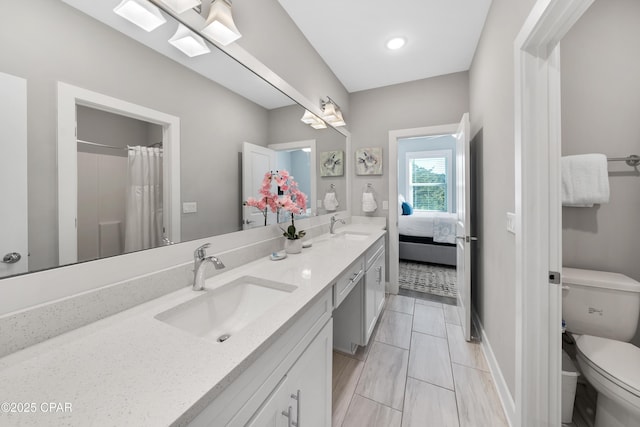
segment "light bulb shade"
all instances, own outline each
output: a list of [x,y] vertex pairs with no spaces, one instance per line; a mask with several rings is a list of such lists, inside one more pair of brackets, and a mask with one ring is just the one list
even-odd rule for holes
[[123,0],[119,5],[114,8],[114,12],[120,16],[138,26],[148,32],[152,31],[167,21],[162,15],[157,7],[153,5],[146,0]]
[[161,0],[165,4],[177,14],[181,14],[189,10],[201,5],[201,0]]
[[305,112],[302,118],[301,119],[302,122],[306,124],[312,124],[319,120],[319,118],[309,111],[307,110],[305,110]]
[[224,46],[228,45],[241,37],[241,35],[234,22],[232,16],[231,7],[225,0],[214,0],[211,6],[208,17],[202,30],[202,32],[217,42]]
[[340,109],[337,109],[336,112],[336,116],[338,118],[334,121],[330,122],[331,125],[336,127],[345,126],[346,124],[346,122],[344,120]]
[[169,42],[171,44],[188,56],[193,57],[209,53],[210,51],[203,38],[193,32],[180,23],[176,32]]
[[301,119],[302,122],[309,125],[315,129],[322,129],[326,128],[326,126],[325,122],[314,114],[307,110],[305,110],[305,112],[302,118]]
[[328,102],[324,104],[324,109],[322,117],[325,120],[330,123],[339,119],[337,115],[336,108],[335,104],[332,102]]
[[324,103],[324,108],[323,112],[322,119],[333,126],[345,126],[346,124],[344,120],[340,109],[336,105],[333,101],[330,100]]

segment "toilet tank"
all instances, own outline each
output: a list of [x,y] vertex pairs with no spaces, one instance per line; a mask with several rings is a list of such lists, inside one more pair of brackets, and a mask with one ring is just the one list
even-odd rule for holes
[[562,274],[563,296],[563,318],[566,323],[567,330],[573,333],[592,335],[627,342],[631,340],[636,333],[640,311],[640,283],[622,274],[616,273],[570,268],[564,267]]

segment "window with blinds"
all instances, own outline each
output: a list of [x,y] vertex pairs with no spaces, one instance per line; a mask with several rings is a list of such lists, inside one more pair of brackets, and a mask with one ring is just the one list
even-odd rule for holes
[[451,150],[434,151],[407,153],[407,167],[408,175],[406,192],[413,206],[414,210],[423,211],[451,212],[451,181],[450,177],[451,169]]

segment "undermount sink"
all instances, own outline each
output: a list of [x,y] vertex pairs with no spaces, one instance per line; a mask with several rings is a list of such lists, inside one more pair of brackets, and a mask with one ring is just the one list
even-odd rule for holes
[[335,238],[343,238],[349,240],[363,240],[367,239],[370,234],[369,233],[352,231],[342,231],[335,234],[334,233]]
[[172,308],[155,316],[156,319],[187,332],[195,336],[222,342],[241,330],[287,296],[298,287],[293,285],[272,281],[251,276],[243,276],[213,290],[205,290],[204,294],[194,299]]

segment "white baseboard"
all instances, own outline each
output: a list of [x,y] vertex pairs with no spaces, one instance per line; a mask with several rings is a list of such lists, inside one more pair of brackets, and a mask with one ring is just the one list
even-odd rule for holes
[[515,426],[515,402],[510,392],[491,346],[488,338],[477,314],[473,309],[472,314],[474,323],[481,339],[481,346],[484,354],[489,366],[490,372],[496,386],[497,392],[510,427]]

